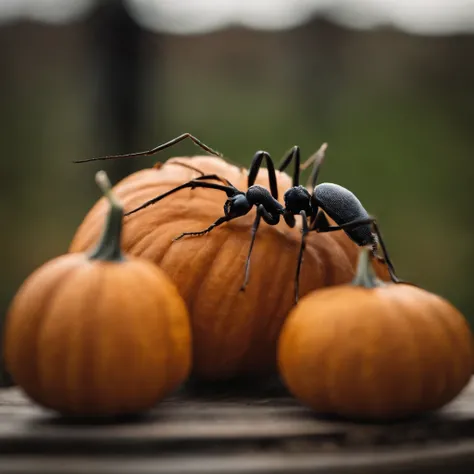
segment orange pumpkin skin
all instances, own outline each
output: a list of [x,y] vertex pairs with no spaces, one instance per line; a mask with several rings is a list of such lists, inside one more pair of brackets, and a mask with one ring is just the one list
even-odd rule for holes
[[187,309],[176,289],[167,276],[151,263],[132,258],[120,263],[89,260],[84,254],[69,254],[52,260],[34,272],[24,283],[14,298],[6,319],[4,346],[6,366],[17,384],[34,400],[44,406],[66,414],[108,415],[138,412],[150,408],[183,381],[191,369],[191,338]]
[[[124,219],[123,249],[130,254],[147,258],[159,265],[176,284],[190,311],[193,337],[193,374],[202,379],[224,379],[244,374],[274,372],[276,368],[276,345],[281,325],[294,303],[294,280],[301,233],[299,219],[296,228],[291,229],[282,221],[276,226],[260,225],[250,265],[250,280],[245,292],[239,291],[244,277],[244,266],[250,242],[250,231],[255,215],[255,209],[245,216],[216,228],[208,235],[197,237],[187,237],[172,243],[173,238],[185,231],[202,230],[223,215],[223,205],[226,199],[225,193],[207,189],[184,189],[158,203],[129,216]],[[172,163],[178,161],[194,166],[207,174],[212,173],[225,177],[241,190],[247,190],[247,170],[231,165],[222,159],[208,156],[199,156],[191,158],[173,158],[160,167],[142,170],[129,176],[115,186],[114,191],[123,202],[126,212],[174,187],[198,176],[196,172]],[[300,280],[300,296],[321,287],[349,282],[353,276],[359,248],[342,232],[319,234],[313,232],[308,236]],[[97,237],[106,207],[101,199],[91,210],[80,226],[70,246],[70,252],[84,251],[89,248]],[[280,202],[284,193],[291,185],[291,179],[287,174],[277,172]],[[256,183],[268,188],[267,169],[261,169]],[[384,266],[378,265],[378,271],[386,278],[388,274]]]
[[320,413],[329,413],[351,418],[386,419],[405,417],[439,408],[453,399],[467,384],[471,375],[473,348],[470,329],[462,315],[444,299],[414,286],[390,284],[382,287],[372,289],[348,285],[324,289],[306,296],[289,315],[281,332],[278,351],[279,368],[285,383],[294,396]]
[[112,191],[110,182],[105,172],[101,171],[96,174],[96,181],[108,203],[107,216],[100,241],[87,253],[65,255],[49,261],[30,275],[16,294],[7,315],[4,333],[4,359],[8,370],[18,385],[37,403],[65,414],[105,416],[140,412],[153,406],[186,378],[190,371],[191,361],[191,331],[188,311],[177,289],[163,271],[151,262],[124,255],[121,246],[123,207]]

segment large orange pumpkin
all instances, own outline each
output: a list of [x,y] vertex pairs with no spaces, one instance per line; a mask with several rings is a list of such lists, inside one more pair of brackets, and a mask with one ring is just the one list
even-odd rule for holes
[[[124,224],[123,247],[128,253],[150,259],[164,269],[176,284],[188,306],[191,316],[194,352],[193,371],[197,377],[211,379],[222,379],[244,374],[275,371],[276,343],[282,323],[294,303],[294,280],[301,235],[299,222],[296,228],[291,229],[282,221],[278,226],[260,225],[250,265],[250,280],[245,292],[239,291],[244,277],[244,265],[250,242],[250,231],[255,215],[255,209],[245,216],[216,228],[206,236],[188,237],[176,242],[171,240],[183,231],[202,230],[223,214],[223,205],[227,197],[224,192],[207,189],[184,189],[158,203],[125,218]],[[247,190],[247,170],[232,165],[222,159],[208,156],[199,156],[191,158],[174,158],[159,166],[134,173],[115,186],[114,190],[128,212],[148,200],[180,184],[198,176],[196,172],[172,162],[188,163],[207,174],[215,173],[228,179],[241,190]],[[304,295],[313,289],[349,282],[354,274],[358,248],[342,231],[324,234],[312,233],[308,236],[300,282],[300,294]],[[70,246],[71,253],[89,249],[97,237],[106,208],[105,200],[101,200],[93,207],[80,226]],[[280,199],[291,184],[291,178],[287,174],[277,172]],[[267,169],[261,169],[256,183],[268,187]],[[387,277],[386,268],[380,265],[381,272]]]
[[358,273],[352,284],[322,289],[305,296],[290,313],[281,331],[278,354],[280,371],[289,390],[300,400],[320,413],[328,413],[354,418],[386,419],[404,417],[440,408],[458,395],[470,379],[474,353],[471,332],[466,320],[448,301],[423,289],[405,284],[383,283],[375,277],[369,261],[367,249],[362,249]]
[[[98,246],[88,253],[68,254],[54,259],[37,269],[23,284],[14,298],[6,319],[4,346],[6,366],[16,383],[35,401],[44,406],[66,414],[97,415],[112,415],[143,411],[152,407],[162,398],[184,381],[190,370],[191,360],[191,332],[188,313],[184,302],[168,276],[155,265],[146,260],[124,255],[120,248],[121,221],[123,212],[121,206],[109,195],[112,205],[104,235]],[[98,174],[99,183],[107,188],[105,175]]]

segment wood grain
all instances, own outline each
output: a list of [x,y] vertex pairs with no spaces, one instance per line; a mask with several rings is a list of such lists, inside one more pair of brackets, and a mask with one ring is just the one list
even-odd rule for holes
[[225,393],[219,392],[200,393],[183,391],[164,401],[146,416],[110,420],[70,419],[60,417],[32,404],[16,387],[0,391],[0,472],[45,473],[160,473],[298,473],[322,472],[341,473],[389,473],[446,472],[449,468],[461,473],[474,473],[474,380],[456,400],[437,413],[389,424],[355,423],[320,417],[288,396],[284,391],[273,391],[271,398],[251,391]]

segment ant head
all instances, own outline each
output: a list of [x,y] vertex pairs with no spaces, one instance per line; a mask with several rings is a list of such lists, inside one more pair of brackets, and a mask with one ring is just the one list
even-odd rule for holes
[[244,193],[240,193],[233,196],[226,201],[224,205],[224,212],[227,217],[234,218],[242,216],[246,214],[251,210],[252,206],[248,201]]

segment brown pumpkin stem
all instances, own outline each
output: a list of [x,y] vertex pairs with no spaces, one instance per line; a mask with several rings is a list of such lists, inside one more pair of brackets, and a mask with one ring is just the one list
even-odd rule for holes
[[387,285],[383,281],[378,278],[373,267],[371,255],[371,247],[362,247],[359,253],[358,263],[355,277],[352,281],[352,285],[365,287],[366,288],[374,288],[383,286]]
[[120,201],[114,195],[110,181],[105,171],[98,171],[95,178],[97,184],[102,191],[104,195],[108,200],[110,205],[109,211],[100,242],[94,250],[90,253],[88,257],[93,260],[116,261],[116,262],[125,260],[121,248],[121,240],[123,213],[123,207]]

